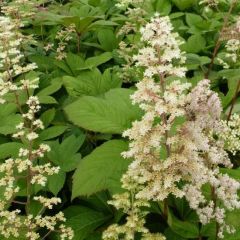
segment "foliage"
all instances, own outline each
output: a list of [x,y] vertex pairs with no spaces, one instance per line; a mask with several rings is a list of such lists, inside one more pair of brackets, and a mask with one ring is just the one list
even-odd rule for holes
[[[112,224],[123,224],[127,221],[125,212],[108,204],[115,194],[122,194],[121,179],[133,159],[124,159],[120,153],[127,151],[129,143],[122,135],[125,130],[131,127],[133,123],[142,118],[143,112],[138,106],[132,104],[130,97],[136,90],[135,84],[143,78],[144,70],[135,66],[135,61],[131,60],[142,46],[139,28],[149,22],[157,11],[162,16],[168,16],[182,43],[180,47],[186,58],[186,77],[182,78],[181,83],[190,82],[194,88],[203,78],[211,79],[211,89],[219,95],[223,109],[222,119],[233,121],[235,138],[235,143],[240,141],[239,125],[239,121],[230,117],[235,113],[240,114],[240,83],[239,76],[240,56],[240,22],[239,18],[240,2],[227,0],[210,0],[206,1],[190,0],[159,0],[131,1],[95,0],[45,0],[37,1],[14,0],[3,1],[0,18],[6,14],[5,6],[12,7],[10,13],[24,22],[24,27],[20,27],[20,33],[23,40],[21,44],[22,58],[21,65],[36,64],[34,68],[13,76],[11,81],[20,87],[21,80],[28,79],[32,83],[37,84],[38,88],[29,89],[29,95],[38,97],[41,107],[35,116],[41,120],[45,128],[38,132],[38,138],[34,140],[34,147],[44,144],[50,146],[51,150],[45,154],[44,158],[35,162],[40,165],[50,161],[52,166],[60,169],[57,174],[47,176],[45,186],[31,186],[31,199],[40,194],[50,198],[58,197],[62,203],[54,207],[53,214],[63,211],[66,219],[65,225],[74,229],[74,240],[97,240],[102,238],[102,233]],[[162,202],[152,202],[142,207],[147,219],[145,225],[151,233],[161,233],[169,240],[205,239],[216,240],[216,221],[205,225],[200,223],[195,211],[191,209],[185,198],[180,199],[170,195],[167,204],[167,211]],[[17,102],[13,92],[6,93],[7,102],[0,106],[0,160],[2,164],[9,158],[17,158],[20,149],[27,146],[26,140],[12,138],[18,124],[22,121],[21,110],[28,112],[26,89],[22,89],[18,94]],[[238,144],[231,144],[232,139],[226,137],[226,149],[233,165],[233,169],[226,169],[221,165],[221,172],[226,173],[236,180],[240,180],[240,165]],[[225,233],[224,240],[240,239],[239,210],[227,212],[227,221],[236,228],[236,233],[232,234]],[[9,202],[8,209],[17,209],[17,203],[27,200],[27,182],[18,180],[15,187],[19,189],[14,202]],[[59,232],[51,232],[45,237],[46,231],[37,229],[42,239],[61,240]],[[32,203],[27,211],[33,214],[39,212],[39,204]],[[139,5],[144,12],[134,15],[126,11]],[[2,101],[2,77],[3,67],[0,63],[0,101]],[[208,199],[211,194],[210,188],[207,184],[204,188],[204,196]],[[238,49],[233,49],[230,41],[233,37],[236,41],[234,46],[239,45]],[[119,7],[115,5],[120,2],[128,2]],[[162,239],[162,235],[156,235],[156,238],[145,239]],[[181,123],[173,122],[177,126],[186,120],[179,119]],[[174,81],[175,77],[169,76],[169,82]],[[137,234],[134,239],[142,239]],[[5,58],[0,54],[1,61]],[[26,206],[20,206],[23,211]],[[4,193],[1,185],[0,192]],[[48,210],[44,213],[51,215]],[[165,154],[163,149],[161,156]]]

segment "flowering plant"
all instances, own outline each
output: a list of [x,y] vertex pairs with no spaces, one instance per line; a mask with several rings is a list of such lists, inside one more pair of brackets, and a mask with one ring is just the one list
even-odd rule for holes
[[0,195],[0,239],[99,240],[137,239],[153,240],[193,239],[200,240],[239,239],[239,228],[240,205],[239,196],[240,181],[239,160],[240,137],[239,100],[240,83],[239,76],[239,16],[240,2],[233,0],[198,1],[194,0],[114,0],[33,0],[15,0],[0,2]]

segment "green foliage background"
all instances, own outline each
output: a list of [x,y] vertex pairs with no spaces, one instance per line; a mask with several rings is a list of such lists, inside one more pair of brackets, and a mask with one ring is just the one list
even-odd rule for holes
[[[34,192],[47,191],[49,195],[58,195],[63,201],[61,207],[67,218],[67,224],[75,230],[75,240],[96,240],[101,239],[101,233],[111,223],[124,221],[124,215],[107,204],[112,194],[121,192],[120,176],[125,172],[130,161],[123,159],[120,153],[128,148],[128,142],[120,136],[123,131],[131,126],[131,122],[141,117],[141,112],[138,107],[132,105],[129,96],[134,90],[134,84],[138,79],[127,82],[123,82],[119,76],[122,60],[117,52],[118,44],[122,39],[116,33],[127,20],[122,11],[115,7],[115,2],[111,0],[74,0],[64,1],[46,2],[44,7],[23,31],[25,35],[34,34],[38,41],[26,49],[26,54],[28,62],[36,62],[38,66],[37,72],[30,73],[29,77],[40,76],[40,88],[36,93],[40,100],[42,108],[40,117],[46,127],[40,136],[40,140],[49,144],[52,150],[47,157],[53,164],[62,167],[59,175],[50,177],[46,189],[35,189]],[[150,18],[156,11],[163,15],[169,15],[176,31],[180,34],[184,42],[182,49],[186,51],[188,72],[186,79],[194,85],[200,80],[204,78],[211,60],[212,53],[226,14],[229,7],[227,3],[221,3],[220,7],[221,11],[206,10],[199,5],[197,0],[153,0],[143,6],[148,13]],[[199,223],[196,215],[188,206],[185,200],[171,198],[169,202],[169,217],[167,222],[161,217],[162,207],[153,202],[147,220],[147,224],[150,230],[154,232],[162,231],[169,240],[204,239],[215,240],[215,223],[202,227]],[[224,111],[228,112],[235,94],[240,74],[239,63],[226,71],[215,62],[209,77],[212,82],[212,88],[220,95]],[[6,157],[15,156],[22,145],[18,142],[12,142],[10,134],[15,131],[15,126],[19,119],[16,109],[15,104],[0,108],[0,157],[3,161]],[[53,51],[47,54],[42,48],[49,43],[56,44],[55,35],[61,28],[71,24],[76,24],[77,33],[67,46],[67,58],[61,61],[55,59]],[[236,235],[227,236],[223,239],[230,240],[240,239],[240,212],[235,212],[228,214],[228,219],[237,229]],[[239,154],[232,159],[235,165],[234,169],[228,172],[232,176],[240,180],[239,159]],[[240,3],[235,7],[231,19],[240,12]],[[234,111],[240,111],[240,99],[236,101]],[[20,195],[24,193],[25,183],[18,182],[21,188]],[[50,235],[49,239],[58,239],[58,236]],[[219,54],[224,54],[224,48],[220,48]],[[36,211],[38,206],[32,206],[32,212]]]

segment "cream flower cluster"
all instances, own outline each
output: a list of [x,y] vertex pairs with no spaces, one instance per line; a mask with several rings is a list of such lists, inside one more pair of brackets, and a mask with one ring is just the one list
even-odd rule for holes
[[[45,215],[45,208],[52,209],[53,206],[61,202],[59,198],[52,198],[48,199],[41,196],[33,197],[32,187],[35,185],[46,186],[47,181],[49,176],[59,173],[60,168],[53,166],[45,160],[43,158],[46,153],[50,151],[50,147],[46,144],[42,143],[37,143],[39,137],[39,133],[44,127],[43,123],[37,116],[41,108],[39,98],[31,94],[38,85],[38,79],[31,80],[24,78],[28,72],[34,70],[37,66],[34,64],[25,64],[22,52],[22,45],[23,41],[19,27],[22,26],[19,18],[16,22],[7,16],[0,16],[0,104],[8,104],[9,94],[15,98],[15,103],[22,118],[21,122],[16,127],[16,132],[11,136],[14,138],[19,138],[23,145],[20,149],[16,158],[10,158],[0,164],[0,186],[4,191],[3,195],[0,202],[0,216],[1,220],[0,227],[0,235],[6,238],[25,236],[29,240],[39,239],[41,237],[39,231],[41,227],[48,234],[55,231],[61,239],[72,239],[74,235],[72,229],[61,223],[66,221],[62,212],[52,216]],[[41,203],[43,207],[39,213],[35,216],[31,215],[29,210],[32,199]],[[26,201],[18,201],[18,193],[20,190],[19,183],[19,179],[26,182]],[[16,209],[18,205],[25,205],[25,210]],[[26,99],[26,104],[20,101],[20,95]],[[21,79],[16,81],[16,76]]]
[[[22,114],[24,121],[17,125],[18,132],[13,136],[21,138],[21,140],[27,144],[26,148],[20,148],[19,151],[18,158],[14,159],[10,158],[0,165],[0,172],[2,176],[0,179],[0,186],[5,188],[4,195],[4,199],[0,203],[0,215],[2,220],[0,226],[0,234],[8,239],[12,236],[17,237],[21,236],[21,229],[26,229],[26,238],[34,240],[40,238],[38,231],[39,228],[44,228],[48,231],[54,231],[58,233],[61,239],[73,239],[73,233],[72,229],[67,227],[62,224],[61,228],[57,227],[57,223],[66,221],[62,213],[58,213],[53,216],[48,216],[42,215],[45,208],[52,209],[54,205],[61,203],[61,199],[53,197],[54,198],[48,198],[41,196],[36,196],[32,198],[36,201],[38,201],[44,206],[37,216],[33,216],[26,211],[26,219],[22,222],[21,210],[11,211],[7,210],[9,203],[13,202],[19,192],[18,181],[18,177],[22,178],[26,178],[28,191],[28,195],[32,185],[39,184],[37,185],[45,186],[47,182],[47,177],[58,173],[61,168],[52,166],[50,163],[39,165],[37,160],[44,157],[45,153],[50,151],[50,147],[47,145],[42,143],[37,147],[33,148],[34,142],[38,137],[37,131],[43,129],[43,123],[38,119],[36,119],[36,113],[40,110],[39,99],[35,96],[30,96],[26,104],[30,110],[26,114]],[[28,207],[29,202],[23,202],[19,204],[24,204]]]
[[63,29],[57,33],[56,38],[59,42],[58,41],[58,46],[56,51],[57,55],[56,54],[56,59],[61,60],[65,58],[66,58],[66,54],[65,50],[68,43],[72,38],[72,33],[76,32],[75,31],[75,26],[76,25],[72,24],[70,25],[64,29]]
[[232,67],[236,67],[237,64],[240,58],[239,59],[240,49],[240,20],[238,17],[234,25],[227,28],[225,30],[222,34],[222,36],[220,36],[222,41],[226,41],[225,48],[225,52],[220,54],[216,61],[220,62],[218,63],[224,67],[222,68],[228,69]]
[[128,7],[130,5],[138,5],[144,2],[144,0],[118,0],[118,3],[116,5],[117,7],[122,8]]
[[38,78],[31,80],[25,79],[18,83],[13,83],[13,78],[21,74],[23,74],[35,69],[36,69],[37,65],[33,63],[29,64],[23,64],[22,59],[23,61],[23,55],[20,50],[21,45],[23,41],[21,34],[17,31],[18,25],[12,22],[11,18],[0,16],[0,70],[1,68],[0,76],[0,104],[5,103],[4,95],[28,88],[33,89],[37,87]]
[[226,145],[225,148],[234,155],[236,155],[236,153],[240,151],[240,118],[239,114],[233,114],[228,122],[225,120],[221,122],[221,131],[219,131],[218,136],[224,141]]
[[[216,93],[210,90],[210,81],[205,79],[199,82],[199,84],[190,92],[189,103],[186,108],[187,114],[187,120],[181,128],[183,142],[182,153],[188,160],[188,169],[183,169],[186,174],[186,178],[187,182],[183,188],[184,194],[189,203],[190,207],[196,210],[200,220],[204,225],[215,219],[219,226],[218,233],[218,238],[224,238],[223,232],[226,230],[231,233],[235,230],[225,223],[225,209],[229,210],[238,209],[240,208],[240,202],[237,194],[240,187],[240,183],[227,175],[220,172],[220,166],[224,166],[231,169],[232,165],[227,153],[224,149],[224,142],[220,139],[216,139],[216,135],[221,131],[222,131],[220,118],[222,109],[220,101]],[[203,186],[209,186],[209,190],[211,194],[211,199],[209,202],[203,192]]]
[[177,33],[173,32],[173,27],[171,24],[169,17],[159,17],[159,14],[156,14],[146,26],[140,29],[141,35],[142,35],[141,40],[146,43],[146,47],[140,49],[138,55],[134,56],[137,66],[145,67],[144,76],[150,78],[154,75],[161,75],[165,77],[169,75],[174,75],[180,77],[185,77],[186,68],[176,64],[173,62],[184,63],[186,58],[178,46],[182,44]]
[[35,13],[37,9],[37,6],[41,5],[40,4],[38,0],[15,0],[11,2],[7,2],[1,6],[1,12],[5,14],[7,16],[14,16],[14,18],[21,19],[25,19],[33,16]]
[[[185,197],[189,203],[189,206],[197,212],[201,223],[206,224],[214,220],[218,223],[218,237],[223,238],[224,230],[232,234],[235,230],[225,222],[226,209],[230,211],[240,208],[240,202],[237,194],[240,187],[240,183],[220,171],[220,165],[230,169],[232,165],[225,148],[224,138],[218,137],[222,127],[221,115],[222,109],[218,95],[210,89],[210,81],[206,79],[199,82],[188,94],[191,84],[175,79],[184,76],[186,69],[180,65],[186,60],[179,47],[178,35],[172,32],[173,28],[168,17],[161,17],[157,15],[141,29],[142,39],[145,45],[134,58],[138,67],[143,68],[143,80],[136,84],[137,90],[131,97],[133,104],[138,104],[144,113],[142,119],[132,123],[132,128],[125,131],[122,136],[130,138],[129,150],[121,154],[126,158],[134,158],[133,162],[129,166],[128,171],[122,176],[122,187],[127,190],[124,194],[115,195],[110,203],[118,209],[122,209],[127,215],[127,222],[123,225],[114,225],[109,227],[103,235],[103,239],[116,239],[120,235],[124,235],[126,239],[133,239],[134,232],[140,232],[144,236],[146,229],[142,228],[146,212],[142,211],[143,206],[147,207],[149,201],[165,201],[170,194],[176,197]],[[202,189],[208,185],[212,200],[208,200]],[[170,76],[177,76],[174,78],[167,78]]]
[[118,209],[122,209],[124,213],[128,214],[125,224],[121,225],[114,224],[109,227],[103,234],[102,238],[106,240],[118,240],[121,235],[121,239],[130,240],[135,240],[135,232],[142,233],[141,239],[146,240],[167,240],[162,234],[156,233],[157,234],[150,233],[148,229],[144,226],[145,222],[144,216],[148,213],[141,210],[141,207],[149,207],[149,203],[146,201],[138,199],[135,199],[134,195],[130,194],[128,191],[120,195],[113,195],[114,199],[108,203],[114,205]]
[[139,38],[138,37],[132,38],[127,36],[134,34],[136,35],[139,34],[139,30],[141,26],[145,25],[146,22],[145,17],[147,13],[141,6],[135,5],[134,8],[128,7],[125,12],[126,17],[126,21],[124,25],[120,28],[117,34],[119,37],[120,35],[123,40],[119,43],[119,48],[118,52],[120,57],[124,60],[124,62],[121,67],[121,73],[119,74],[122,79],[127,82],[129,81],[133,81],[133,79],[138,79],[138,75],[141,76],[141,72],[140,71],[138,72],[139,69],[134,66],[134,64],[133,55],[137,53],[139,48],[141,48],[142,42],[138,41],[135,40]]
[[138,104],[144,112],[142,120],[133,122],[132,128],[125,131],[123,135],[131,140],[128,151],[121,153],[126,158],[133,158],[134,160],[130,165],[127,172],[122,178],[122,186],[128,192],[114,196],[114,200],[109,202],[119,209],[122,209],[128,215],[127,222],[123,225],[113,225],[108,228],[103,235],[103,239],[119,239],[118,236],[123,234],[125,239],[133,239],[136,232],[141,233],[141,239],[166,239],[160,234],[151,234],[144,226],[145,221],[144,217],[147,213],[142,210],[143,206],[147,207],[150,200],[162,201],[167,198],[169,194],[173,194],[178,197],[182,197],[184,192],[177,186],[182,177],[179,169],[182,165],[184,159],[177,154],[170,155],[171,147],[174,141],[173,137],[170,132],[176,119],[180,118],[185,115],[185,107],[187,103],[187,98],[185,92],[190,88],[191,84],[175,80],[166,83],[166,77],[172,75],[183,76],[186,69],[172,62],[184,62],[183,54],[180,50],[178,45],[179,43],[177,34],[172,33],[172,26],[168,17],[159,17],[157,14],[145,27],[141,29],[142,36],[142,40],[145,45],[134,58],[136,66],[144,67],[144,76],[143,80],[136,84],[137,90],[131,97],[134,104]]
[[218,6],[219,2],[219,0],[202,0],[198,3],[201,5],[202,3],[202,5],[206,5],[210,7],[214,7]]

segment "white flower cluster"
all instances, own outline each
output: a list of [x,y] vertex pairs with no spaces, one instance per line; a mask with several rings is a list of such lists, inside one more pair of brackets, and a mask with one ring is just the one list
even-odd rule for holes
[[125,8],[129,6],[130,5],[138,5],[144,2],[144,0],[118,0],[118,3],[115,5],[119,8]]
[[201,5],[206,5],[210,7],[214,7],[218,6],[219,2],[219,0],[202,0],[198,3]]
[[221,122],[221,131],[219,131],[218,135],[221,139],[222,138],[226,145],[225,148],[234,155],[236,155],[236,153],[240,151],[240,116],[237,114],[233,114],[229,120],[229,121],[224,120],[224,121]]
[[[122,40],[119,44],[119,48],[118,52],[120,57],[125,61],[122,65],[120,74],[119,74],[122,79],[127,82],[129,81],[133,81],[136,79],[138,79],[138,75],[142,76],[141,75],[141,71],[137,72],[139,69],[134,66],[134,64],[133,55],[137,53],[139,48],[141,48],[142,43],[140,41],[136,41],[138,38],[139,30],[141,26],[145,25],[146,21],[145,18],[147,14],[143,7],[138,6],[138,7],[134,6],[134,8],[132,8],[128,7],[125,12],[126,20],[124,24],[119,30],[117,34],[119,37],[120,35]],[[127,37],[130,35],[134,34],[138,37],[131,38]]]
[[[39,161],[46,153],[50,151],[50,147],[43,143],[36,144],[39,136],[38,132],[44,129],[43,122],[36,117],[41,108],[38,97],[32,95],[32,89],[38,88],[38,78],[31,81],[26,79],[15,81],[15,78],[25,76],[27,72],[34,70],[37,66],[34,64],[24,64],[23,55],[21,51],[23,40],[20,31],[20,18],[17,22],[6,16],[0,16],[0,104],[8,103],[8,95],[11,93],[15,98],[15,102],[19,112],[22,116],[22,120],[16,127],[17,132],[13,134],[12,138],[19,138],[23,145],[19,150],[18,158],[10,158],[0,164],[0,187],[4,192],[0,202],[0,216],[1,220],[0,229],[0,235],[6,238],[19,237],[25,235],[26,239],[36,240],[41,238],[39,231],[41,227],[48,233],[53,232],[57,232],[62,240],[64,239],[68,240],[73,238],[73,230],[62,223],[58,228],[58,224],[66,221],[62,212],[52,216],[48,216],[44,214],[45,208],[52,209],[54,206],[62,201],[58,198],[52,198],[48,199],[42,196],[34,197],[32,191],[33,185],[37,185],[45,186],[49,176],[59,173],[60,168],[53,166],[49,163],[44,163],[45,160]],[[43,206],[42,210],[35,216],[31,215],[29,210],[32,198],[40,202]],[[20,202],[17,197],[20,190],[19,183],[19,179],[26,182],[26,201]],[[25,104],[19,101],[20,94],[25,95],[27,100]],[[18,204],[25,205],[25,212],[17,209]],[[23,0],[18,0],[19,4]]]
[[114,195],[114,199],[108,203],[114,205],[118,209],[122,209],[124,213],[128,214],[125,224],[121,225],[114,224],[109,227],[103,234],[102,238],[105,240],[118,240],[121,235],[121,239],[130,240],[135,240],[135,233],[141,233],[141,239],[146,240],[167,240],[162,234],[155,233],[157,234],[150,233],[148,229],[144,226],[145,222],[144,218],[147,212],[142,211],[140,207],[149,207],[149,203],[146,201],[138,199],[134,199],[136,198],[128,192],[126,192],[120,195]]
[[29,18],[34,16],[37,10],[37,6],[38,6],[42,3],[38,1],[40,0],[13,0],[15,1],[7,2],[8,1],[4,2],[4,0],[1,7],[1,12],[4,13],[5,16],[8,16],[13,17],[13,20],[23,20],[29,19]]
[[240,40],[236,39],[230,39],[226,44],[226,46],[225,46],[228,53],[227,52],[226,57],[231,59],[233,63],[236,63],[237,62],[240,51]]
[[[65,50],[68,43],[72,38],[72,33],[76,32],[75,31],[75,26],[76,25],[72,24],[70,25],[64,29],[63,29],[57,33],[56,38],[59,42],[58,41],[58,46],[56,51],[57,55],[56,54],[56,59],[61,60],[65,58],[66,58],[66,54]],[[51,49],[52,47],[53,46],[48,44],[45,48],[45,50],[48,50],[49,46]]]
[[[144,113],[142,120],[133,122],[132,128],[124,132],[122,136],[130,138],[129,150],[121,154],[126,158],[134,158],[127,171],[122,178],[122,187],[128,191],[126,193],[114,196],[114,200],[110,202],[117,208],[121,208],[128,215],[126,224],[110,226],[104,234],[105,239],[119,239],[115,237],[125,233],[125,239],[133,239],[134,229],[144,236],[146,229],[142,227],[144,223],[143,217],[147,214],[140,208],[147,205],[148,201],[165,201],[170,194],[179,197],[185,196],[191,208],[196,211],[202,224],[206,224],[213,220],[217,222],[218,237],[222,238],[225,230],[230,233],[235,232],[233,228],[225,223],[225,209],[230,211],[240,207],[240,203],[237,193],[240,188],[239,182],[220,172],[220,165],[230,169],[232,165],[225,148],[224,140],[219,135],[222,129],[221,115],[222,109],[219,97],[216,93],[210,90],[210,81],[206,79],[202,80],[191,92],[187,94],[191,84],[168,77],[174,75],[178,77],[184,76],[186,69],[180,65],[186,60],[179,48],[180,41],[177,34],[172,33],[172,27],[168,17],[155,16],[141,31],[142,35],[142,40],[146,45],[135,57],[136,65],[144,69],[144,79],[136,84],[137,90],[131,97],[134,104],[138,104]],[[208,201],[202,189],[208,185],[212,200]],[[129,222],[134,228],[129,228]]]
[[[182,152],[188,160],[188,169],[184,170],[186,174],[186,180],[189,173],[189,178],[183,189],[185,193],[185,196],[189,203],[190,207],[194,209],[199,216],[200,220],[204,225],[215,219],[219,226],[218,233],[218,237],[223,239],[223,233],[226,229],[230,234],[235,230],[226,224],[224,219],[225,217],[225,209],[231,210],[240,208],[240,203],[237,192],[240,188],[240,183],[227,175],[220,172],[220,166],[224,166],[231,169],[232,165],[227,153],[224,149],[224,142],[220,139],[216,139],[216,135],[222,131],[220,117],[222,109],[220,101],[217,94],[210,90],[210,80],[203,80],[191,91],[188,106],[186,107],[188,119],[181,129],[183,139],[184,139]],[[209,202],[203,194],[203,187],[208,184],[212,199]]]
[[174,138],[169,134],[176,119],[180,118],[185,115],[185,107],[188,101],[185,93],[191,85],[187,83],[183,83],[179,80],[170,81],[167,85],[165,77],[172,75],[183,76],[186,69],[172,62],[184,62],[185,58],[180,50],[178,45],[177,34],[172,33],[172,26],[168,17],[159,17],[157,14],[145,27],[141,29],[142,36],[142,40],[147,46],[139,50],[139,54],[135,56],[136,66],[145,67],[144,75],[144,79],[136,84],[137,90],[131,97],[134,104],[138,104],[145,113],[140,121],[133,122],[132,128],[124,132],[122,136],[127,137],[131,140],[128,151],[121,154],[126,158],[135,158],[122,178],[122,185],[128,192],[123,194],[117,195],[111,203],[119,209],[120,207],[128,215],[126,224],[122,225],[112,225],[104,233],[104,239],[118,239],[117,236],[123,234],[127,240],[133,239],[136,232],[142,233],[141,239],[166,239],[161,234],[151,235],[144,226],[146,213],[142,211],[141,206],[148,206],[148,201],[151,200],[161,201],[167,198],[169,194],[173,194],[178,197],[183,197],[183,192],[177,185],[182,177],[179,170],[184,162],[184,157],[179,157],[178,153],[170,155],[171,146],[174,142]]
[[36,88],[38,80],[37,78],[32,80],[25,79],[18,83],[13,82],[14,77],[18,76],[18,75],[26,73],[37,68],[36,64],[32,63],[32,64],[22,64],[23,55],[20,50],[21,45],[23,41],[21,34],[17,31],[18,25],[13,22],[9,17],[0,16],[0,70],[1,68],[0,77],[0,104],[6,103],[5,102],[4,96],[9,93],[15,92],[19,90],[23,90],[27,88],[32,89]]
[[217,60],[219,64],[223,66],[223,68],[228,69],[234,67],[235,67],[239,60],[240,48],[240,18],[237,18],[235,24],[226,29],[220,36],[222,41],[226,41],[224,52],[219,54]]
[[160,17],[157,13],[146,26],[140,29],[142,35],[141,40],[146,43],[146,47],[141,49],[138,54],[134,58],[137,66],[145,67],[144,76],[150,78],[154,75],[159,75],[165,77],[169,75],[174,75],[180,77],[185,77],[186,68],[178,65],[174,62],[185,63],[186,58],[179,48],[179,45],[182,44],[177,33],[172,32],[173,28],[170,21],[170,17]]

